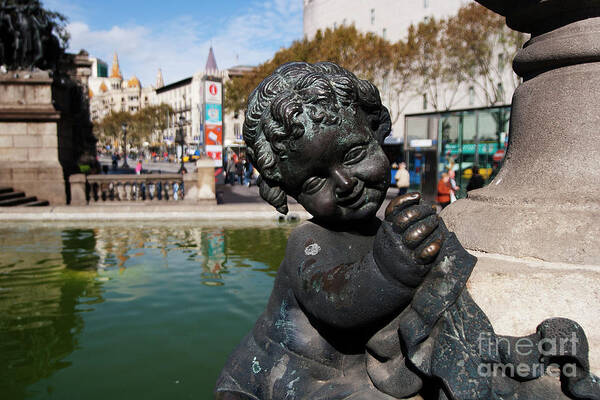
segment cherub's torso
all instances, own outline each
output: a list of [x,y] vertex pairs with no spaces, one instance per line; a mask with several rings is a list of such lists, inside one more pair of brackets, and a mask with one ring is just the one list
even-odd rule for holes
[[[289,240],[285,258],[282,263],[266,310],[256,325],[261,328],[259,334],[255,327],[255,337],[273,341],[280,344],[288,350],[308,359],[324,361],[326,365],[338,369],[345,367],[364,356],[364,346],[368,338],[346,334],[347,338],[344,344],[345,357],[340,350],[331,345],[323,333],[339,335],[334,327],[329,326],[328,321],[319,321],[299,303],[292,287],[301,285],[304,293],[325,294],[328,302],[339,310],[348,307],[349,293],[357,283],[352,281],[349,275],[353,264],[367,255],[373,248],[374,235],[369,235],[331,231],[311,222],[306,222],[294,230]],[[360,306],[354,303],[353,307]]]

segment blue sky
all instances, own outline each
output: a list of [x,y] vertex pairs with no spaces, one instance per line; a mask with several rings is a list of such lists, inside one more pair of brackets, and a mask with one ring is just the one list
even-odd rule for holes
[[102,0],[98,1],[82,0],[42,0],[45,7],[62,13],[69,18],[68,28],[71,34],[69,51],[77,52],[82,48],[111,64],[114,51],[118,53],[122,72],[127,79],[135,74],[142,82],[143,86],[154,84],[157,70],[161,67],[166,84],[190,76],[196,71],[204,68],[209,47],[212,43],[218,65],[221,70],[238,64],[255,65],[268,59],[279,49],[302,37],[302,0],[184,0],[159,1],[155,0]]

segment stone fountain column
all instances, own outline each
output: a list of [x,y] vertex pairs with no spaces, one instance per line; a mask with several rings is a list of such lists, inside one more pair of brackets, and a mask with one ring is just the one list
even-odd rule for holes
[[469,193],[469,198],[456,202],[441,213],[450,229],[455,231],[464,246],[476,253],[480,260],[470,281],[470,288],[476,300],[491,319],[497,331],[503,334],[525,334],[535,328],[536,323],[548,317],[569,317],[581,323],[590,340],[592,369],[596,374],[600,371],[600,324],[597,317],[600,303],[600,0],[476,0],[481,4],[505,16],[509,27],[533,35],[516,57],[513,65],[515,72],[524,79],[513,98],[509,145],[504,165],[495,179],[485,188]]
[[17,191],[23,191],[28,196],[36,196],[41,200],[47,200],[53,205],[66,205],[66,196],[63,169],[59,161],[59,151],[58,134],[60,114],[54,107],[52,95],[52,79],[47,71],[14,70],[0,73],[0,187],[10,187]]

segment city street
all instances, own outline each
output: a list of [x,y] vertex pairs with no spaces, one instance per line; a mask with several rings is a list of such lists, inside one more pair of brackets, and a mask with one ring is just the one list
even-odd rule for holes
[[[164,173],[175,173],[179,171],[180,165],[179,163],[170,162],[162,161],[157,162],[147,161],[143,161],[142,166],[145,173],[151,173],[160,171]],[[99,161],[103,166],[106,165],[109,167],[109,170],[112,169],[112,160],[110,156],[99,156]],[[131,170],[135,169],[137,163],[137,159],[128,158],[128,164]],[[195,161],[185,163],[185,168],[189,171],[195,167]],[[123,164],[123,160],[118,160],[118,167],[121,168]]]

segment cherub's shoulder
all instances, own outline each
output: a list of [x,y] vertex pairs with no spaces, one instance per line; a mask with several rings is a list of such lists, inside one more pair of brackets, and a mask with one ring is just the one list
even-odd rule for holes
[[323,227],[311,221],[305,221],[295,228],[290,234],[287,245],[286,253],[296,255],[300,253],[310,252],[314,248],[322,248],[325,243],[335,240],[335,232],[330,231]]
[[298,225],[290,234],[288,241],[288,246],[292,244],[296,245],[303,244],[308,240],[314,240],[328,235],[328,231],[322,227],[315,223],[310,221],[305,221]]

